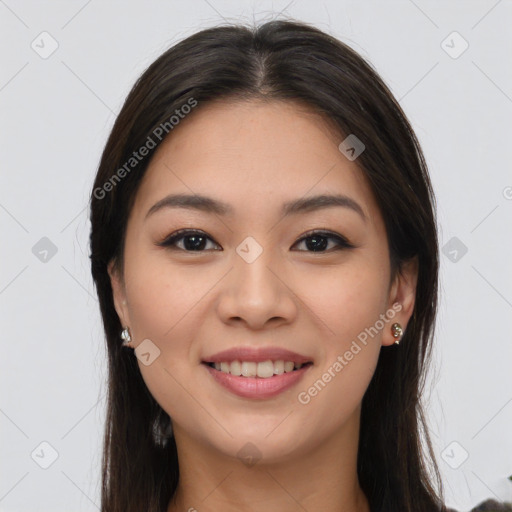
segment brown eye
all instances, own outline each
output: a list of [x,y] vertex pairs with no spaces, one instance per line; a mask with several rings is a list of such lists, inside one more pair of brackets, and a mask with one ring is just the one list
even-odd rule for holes
[[354,246],[348,242],[345,238],[340,235],[325,231],[314,231],[308,233],[298,241],[295,245],[299,243],[305,243],[307,250],[304,252],[332,252],[331,250],[327,251],[326,250],[329,244],[329,240],[334,240],[335,243],[334,250],[337,250],[353,248]]
[[[180,250],[188,252],[204,252],[209,240],[213,242],[213,240],[202,231],[192,230],[179,230],[171,235],[161,242],[156,244],[174,250]],[[177,243],[183,241],[182,246],[178,246]],[[219,246],[214,242],[215,245]]]

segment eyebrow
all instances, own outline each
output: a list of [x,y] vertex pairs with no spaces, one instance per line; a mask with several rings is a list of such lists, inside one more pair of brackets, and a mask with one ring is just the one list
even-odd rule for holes
[[[210,197],[197,194],[193,195],[185,194],[171,194],[160,200],[151,207],[146,214],[146,219],[151,215],[165,208],[179,208],[196,210],[216,214],[220,216],[232,215],[234,211],[232,206],[228,204]],[[281,213],[283,217],[301,213],[305,213],[331,207],[342,207],[350,209],[359,214],[365,223],[367,218],[361,206],[353,199],[345,195],[339,194],[334,195],[325,194],[310,196],[283,203]]]

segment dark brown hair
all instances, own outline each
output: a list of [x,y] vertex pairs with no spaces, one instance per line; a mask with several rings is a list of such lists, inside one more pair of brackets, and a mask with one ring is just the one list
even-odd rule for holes
[[[347,45],[308,24],[285,20],[269,22],[257,27],[228,25],[202,30],[173,46],[148,67],[132,88],[120,112],[103,152],[91,196],[91,268],[100,303],[108,350],[108,399],[104,442],[101,508],[103,512],[164,512],[178,484],[179,470],[174,437],[162,440],[159,435],[169,424],[169,418],[150,394],[142,378],[132,350],[122,347],[119,335],[122,327],[115,309],[107,265],[113,260],[122,270],[123,250],[128,216],[140,182],[152,156],[161,141],[153,135],[165,122],[172,137],[169,117],[193,98],[198,107],[216,99],[237,100],[293,101],[307,105],[337,127],[340,134],[355,134],[367,147],[356,160],[376,198],[386,226],[393,277],[405,261],[417,255],[419,270],[414,311],[401,344],[383,348],[373,377],[363,398],[357,468],[359,481],[373,511],[416,512],[445,510],[438,493],[443,491],[420,400],[430,360],[438,297],[438,245],[435,212],[435,199],[422,151],[404,112],[372,66]],[[147,157],[126,168],[135,151],[147,144],[150,136],[155,143]],[[424,435],[429,454],[423,453],[420,435]]]

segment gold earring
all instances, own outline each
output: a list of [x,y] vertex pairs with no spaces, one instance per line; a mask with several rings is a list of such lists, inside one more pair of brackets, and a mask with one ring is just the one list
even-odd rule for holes
[[403,330],[401,325],[398,323],[394,323],[391,327],[392,334],[395,339],[395,344],[399,344],[403,334]]

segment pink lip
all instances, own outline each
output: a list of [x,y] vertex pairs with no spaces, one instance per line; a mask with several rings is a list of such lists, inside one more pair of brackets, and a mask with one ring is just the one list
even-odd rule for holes
[[280,360],[287,361],[291,361],[297,364],[304,364],[308,362],[313,362],[312,358],[304,356],[288,350],[276,347],[261,348],[243,347],[235,347],[237,348],[228,349],[203,359],[203,362],[210,363],[232,362],[233,361],[261,362],[269,360],[275,361]]
[[[245,398],[260,399],[264,399],[273,397],[295,385],[304,375],[304,373],[313,365],[309,364],[291,372],[288,372],[268,378],[235,376],[215,369],[203,362],[203,365],[217,382],[234,394]],[[277,359],[284,359],[281,356]],[[245,357],[243,360],[248,361]],[[226,361],[226,359],[221,360]]]

